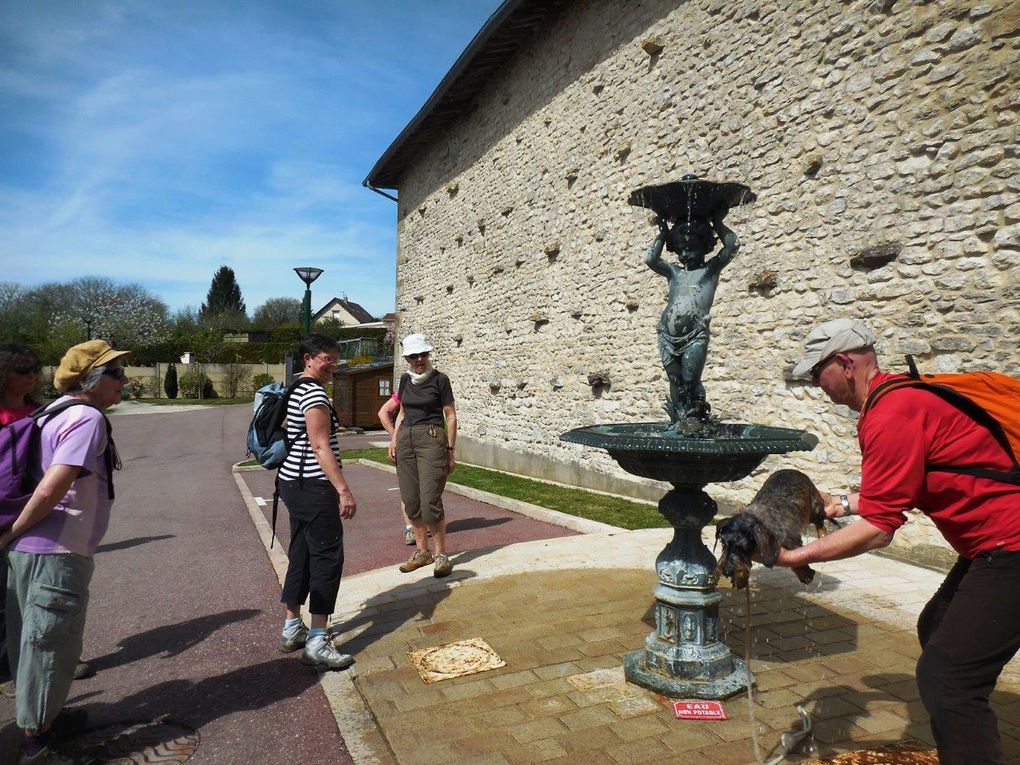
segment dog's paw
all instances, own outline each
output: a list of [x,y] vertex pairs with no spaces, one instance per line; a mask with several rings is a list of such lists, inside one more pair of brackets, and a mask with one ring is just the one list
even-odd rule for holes
[[797,567],[793,569],[800,582],[806,585],[811,583],[814,579],[815,573],[809,566],[803,566],[801,567]]

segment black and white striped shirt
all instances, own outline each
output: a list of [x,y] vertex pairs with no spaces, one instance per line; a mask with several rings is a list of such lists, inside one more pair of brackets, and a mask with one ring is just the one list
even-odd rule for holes
[[279,469],[279,480],[313,479],[328,480],[317,461],[307,436],[304,413],[315,407],[324,407],[330,412],[330,446],[338,464],[342,464],[338,437],[337,433],[339,425],[328,396],[324,388],[319,382],[304,377],[289,398],[286,418],[287,428],[287,437],[291,445],[286,459]]

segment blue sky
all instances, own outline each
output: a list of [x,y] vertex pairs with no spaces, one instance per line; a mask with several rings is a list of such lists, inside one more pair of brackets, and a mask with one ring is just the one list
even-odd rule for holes
[[371,167],[423,104],[480,27],[500,4],[498,0],[274,0],[263,2],[117,0],[101,1],[5,0],[0,11],[0,280],[30,285],[94,275],[143,284],[174,308],[202,303],[214,272],[221,264],[233,267],[250,311],[270,297],[301,297],[303,286],[291,268],[310,264],[326,270],[313,287],[314,306],[342,292],[377,316],[394,309],[396,204],[360,186]]

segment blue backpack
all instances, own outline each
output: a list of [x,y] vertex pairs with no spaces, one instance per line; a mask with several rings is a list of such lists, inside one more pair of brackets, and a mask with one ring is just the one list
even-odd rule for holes
[[[253,456],[265,469],[278,469],[285,461],[289,451],[297,440],[288,440],[286,432],[286,416],[289,399],[299,385],[310,382],[306,379],[298,379],[289,387],[276,382],[264,386],[256,391],[253,404],[254,414],[248,429],[247,442],[248,455]],[[279,480],[277,476],[273,495],[271,525],[272,526],[271,549],[275,542],[275,530],[278,514],[279,492]],[[307,430],[296,438],[307,437]]]
[[[0,428],[0,530],[5,529],[17,519],[33,494],[42,476],[41,461],[41,420],[76,406],[89,405],[86,401],[74,399],[49,407],[43,406],[28,416]],[[109,444],[104,455],[107,470],[109,499],[114,500],[113,471],[120,467],[112,437],[112,429],[108,419],[104,416]]]
[[247,440],[248,455],[254,457],[265,469],[278,469],[283,463],[294,442],[288,441],[286,430],[286,417],[288,401],[297,386],[308,380],[299,380],[288,386],[275,382],[258,389],[255,394],[253,408],[253,417],[248,429]]

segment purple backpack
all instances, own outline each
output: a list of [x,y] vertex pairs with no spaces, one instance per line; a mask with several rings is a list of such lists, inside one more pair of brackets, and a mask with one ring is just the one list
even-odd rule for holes
[[[42,476],[41,463],[41,420],[77,405],[89,405],[84,400],[75,399],[63,402],[51,408],[41,407],[30,415],[0,428],[0,530],[5,529],[15,521],[31,497]],[[112,473],[115,450],[111,436],[105,457],[108,474],[108,491],[110,499],[114,498]],[[107,419],[107,434],[111,434],[110,424]]]

